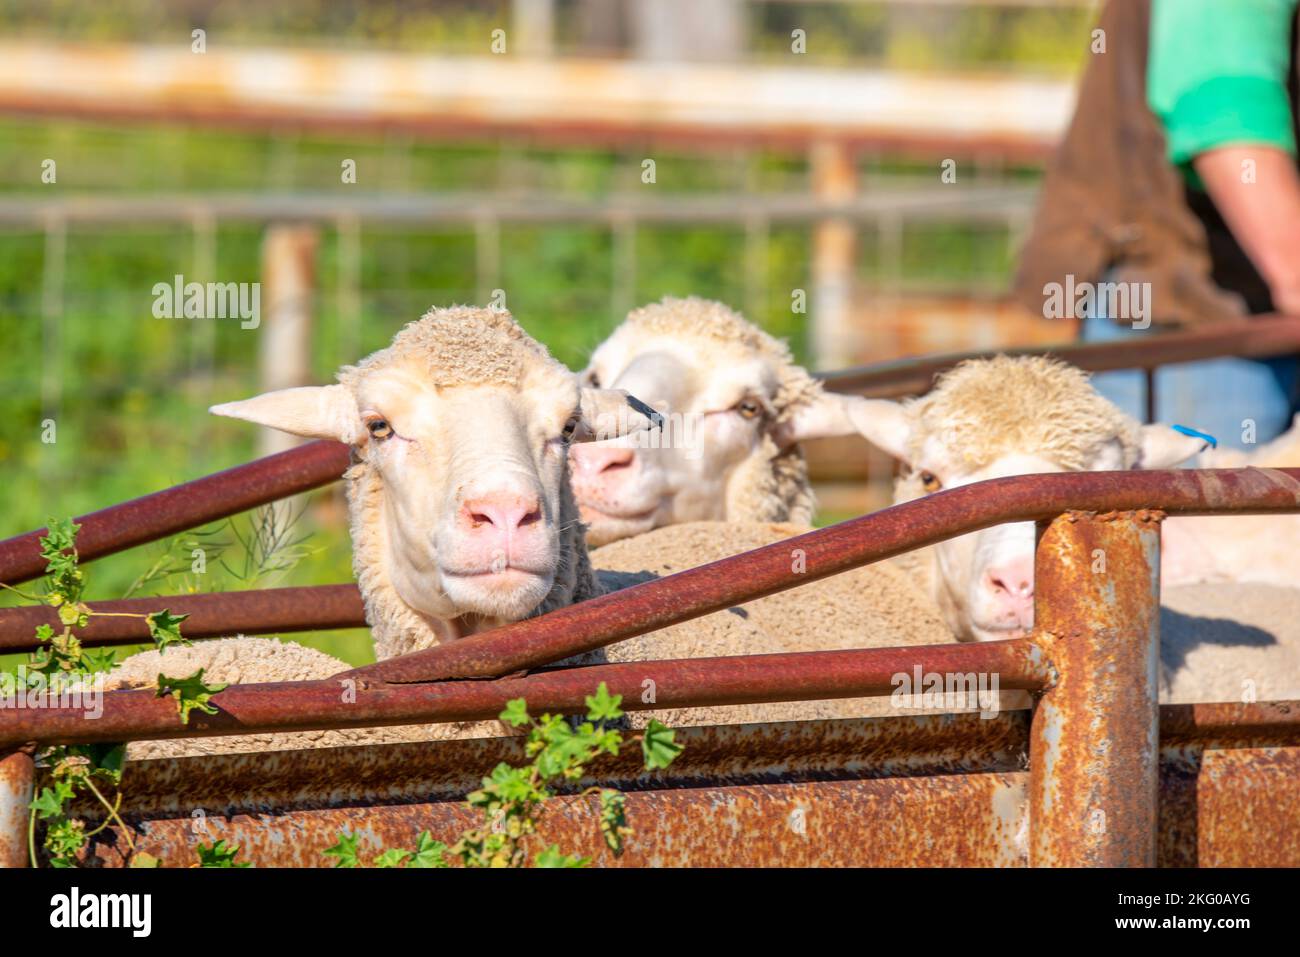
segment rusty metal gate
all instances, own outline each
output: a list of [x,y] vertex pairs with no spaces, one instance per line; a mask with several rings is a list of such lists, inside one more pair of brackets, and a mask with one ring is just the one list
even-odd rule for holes
[[[1157,706],[1159,526],[1164,516],[1300,512],[1300,468],[1024,475],[956,488],[450,644],[345,672],[356,684],[356,703],[341,704],[337,679],[231,687],[212,698],[219,711],[178,726],[174,704],[147,691],[109,692],[102,717],[88,726],[78,709],[0,710],[0,864],[22,865],[27,855],[27,804],[40,773],[31,756],[38,745],[489,719],[519,695],[535,710],[573,712],[601,680],[633,710],[888,695],[899,672],[996,673],[1003,689],[1030,691],[1035,707],[996,715],[956,714],[683,729],[684,756],[666,771],[647,773],[620,757],[558,798],[543,820],[540,835],[605,864],[1114,865],[1300,865],[1300,702]],[[420,830],[455,834],[472,822],[462,798],[496,762],[521,758],[521,741],[504,738],[185,758],[133,763],[124,818],[137,831],[136,846],[174,865],[192,859],[191,813],[202,808],[210,835],[238,842],[259,865],[323,865],[319,852],[342,829],[358,832],[372,848],[413,843]],[[986,527],[1012,521],[1037,521],[1035,628],[1029,637],[999,642],[546,668],[560,659]],[[321,441],[83,517],[78,552],[90,560],[338,479],[347,463],[344,446]],[[354,585],[169,598],[172,611],[189,613],[191,637],[355,626],[364,620]],[[635,834],[617,861],[599,843],[582,790],[593,783],[624,789]],[[35,532],[0,542],[0,580],[18,583],[43,571]],[[52,619],[52,609],[0,610],[0,651],[31,648],[33,625]],[[91,619],[86,644],[126,644],[148,638],[137,619]],[[1100,547],[1123,574],[1092,575],[1091,556]],[[122,864],[111,837],[95,846],[101,864]],[[640,705],[641,682],[649,676],[660,690],[655,705]],[[805,552],[807,572],[791,575],[790,548]],[[144,600],[90,604],[106,610],[138,609]]]

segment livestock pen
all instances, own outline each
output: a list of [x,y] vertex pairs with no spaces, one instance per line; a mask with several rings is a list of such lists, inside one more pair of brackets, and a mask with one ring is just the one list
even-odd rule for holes
[[[1002,689],[1032,692],[1033,710],[690,728],[679,731],[685,754],[666,771],[642,772],[628,757],[613,758],[554,800],[539,833],[607,865],[1297,865],[1300,856],[1300,701],[1157,706],[1159,526],[1164,516],[1300,512],[1300,468],[1036,475],[1000,479],[952,489],[464,640],[347,672],[356,701],[341,702],[337,679],[230,687],[211,699],[218,711],[179,725],[173,703],[145,691],[109,692],[100,719],[87,723],[80,709],[0,710],[0,864],[20,865],[27,860],[27,805],[43,773],[32,755],[42,745],[486,719],[520,696],[534,709],[572,713],[602,680],[633,710],[888,695],[899,673],[998,675]],[[173,865],[190,855],[192,812],[202,808],[208,835],[238,842],[259,865],[312,865],[341,828],[373,845],[410,844],[420,830],[457,832],[471,821],[461,799],[494,764],[523,757],[520,739],[501,738],[184,758],[133,763],[123,819],[136,831],[135,847]],[[1035,630],[1026,638],[975,644],[554,667],[563,658],[996,524],[1037,521]],[[346,446],[320,441],[83,517],[79,557],[93,559],[336,480],[348,463]],[[190,637],[356,626],[364,620],[353,585],[169,598],[171,611],[190,613]],[[1300,323],[1276,318],[1227,329],[1168,334],[1137,356],[1097,345],[1058,351],[1081,364],[1109,368],[1237,354],[1275,354],[1300,348]],[[920,391],[954,356],[826,377],[832,387],[870,393]],[[592,783],[624,789],[635,834],[615,859],[584,823],[595,799],[579,793]],[[38,531],[0,542],[0,581],[19,583],[42,573]],[[0,650],[30,650],[34,625],[53,618],[51,608],[0,611]],[[138,643],[146,630],[137,618],[100,618],[84,631],[86,644]],[[92,844],[97,864],[124,864],[109,827]],[[141,600],[91,604],[102,610],[142,609]],[[1095,550],[1107,553],[1109,573],[1092,572]],[[653,705],[640,701],[647,678],[658,690]],[[803,550],[802,572],[791,571],[791,550]],[[96,824],[96,808],[85,804],[77,813]]]

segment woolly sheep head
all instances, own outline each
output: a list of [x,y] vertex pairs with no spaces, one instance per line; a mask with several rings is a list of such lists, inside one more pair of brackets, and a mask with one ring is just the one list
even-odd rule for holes
[[591,544],[598,545],[673,523],[709,520],[811,522],[812,496],[798,443],[805,439],[857,433],[856,424],[842,409],[848,398],[826,394],[805,370],[795,364],[787,347],[721,303],[695,298],[667,298],[636,310],[595,351],[583,376],[587,384],[622,388],[646,400],[666,417],[664,430],[575,448],[572,453],[575,491]]
[[[1099,394],[1080,369],[1046,357],[1003,357],[966,361],[943,375],[925,397],[900,403],[862,399],[858,412],[864,436],[909,466],[895,493],[898,502],[992,478],[1041,473],[1170,468],[1199,454],[1207,443],[1162,425],[1141,426]],[[962,640],[993,640],[1023,635],[1033,624],[1034,523],[1012,523],[961,536],[935,546],[929,584],[950,628]]]
[[[450,620],[466,614],[507,621],[526,617],[549,594],[561,566],[574,557],[563,553],[561,533],[576,521],[566,472],[569,443],[650,426],[649,410],[621,392],[584,388],[504,311],[456,307],[434,310],[398,333],[390,346],[341,371],[336,385],[285,389],[213,407],[210,411],[306,437],[338,440],[351,445],[357,466],[348,475],[355,549],[362,534],[378,546],[376,561],[404,604],[433,619]],[[353,495],[359,469],[377,489],[366,506]]]

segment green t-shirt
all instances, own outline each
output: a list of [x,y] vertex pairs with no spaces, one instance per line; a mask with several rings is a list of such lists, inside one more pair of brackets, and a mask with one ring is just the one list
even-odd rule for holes
[[1299,0],[1152,0],[1151,30],[1147,77],[1148,105],[1165,126],[1168,159],[1180,167],[1191,183],[1199,185],[1190,161],[1201,152],[1226,145],[1259,144],[1280,148],[1296,156],[1296,144],[1287,86],[1292,49],[1291,27]]

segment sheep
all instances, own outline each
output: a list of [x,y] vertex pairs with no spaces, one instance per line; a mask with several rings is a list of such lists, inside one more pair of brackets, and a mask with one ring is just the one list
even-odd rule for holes
[[571,451],[574,487],[590,545],[597,546],[672,523],[707,520],[811,523],[815,503],[800,442],[842,432],[845,416],[827,416],[845,400],[822,390],[820,383],[795,362],[787,346],[721,303],[701,298],[667,298],[634,310],[594,352],[582,376],[588,384],[627,389],[667,415],[671,429],[639,436],[574,447]]
[[[807,526],[717,524],[711,528],[671,527],[649,543],[655,566],[629,552],[600,581],[592,567],[567,476],[568,450],[573,440],[649,427],[650,411],[622,391],[584,387],[503,311],[458,307],[434,311],[399,332],[391,346],[342,371],[336,385],[288,389],[213,407],[212,411],[308,437],[337,439],[352,445],[352,464],[345,475],[356,574],[379,659],[407,653],[581,601],[637,578],[783,539]],[[857,616],[839,615],[832,628],[825,600],[808,590],[766,600],[769,609],[803,601],[805,610],[766,628],[726,611],[607,650],[608,661],[776,651],[793,648],[899,645],[951,641],[947,631],[906,579],[875,565],[855,573],[857,584],[841,586]],[[282,680],[285,670],[270,657],[257,671],[237,672],[245,680]],[[223,661],[218,651],[201,644],[189,652],[188,665]],[[758,707],[725,712],[767,720],[777,712]],[[702,710],[692,720],[715,720],[720,711]],[[904,611],[873,614],[893,603]]]
[[[896,502],[994,477],[1031,473],[1172,467],[1202,452],[1206,441],[1159,424],[1141,426],[1096,392],[1083,371],[1048,357],[1004,357],[966,361],[944,375],[925,397],[904,402],[859,399],[856,414],[862,434],[909,466],[896,486]],[[1032,522],[999,526],[945,542],[909,559],[956,634],[963,640],[988,640],[1022,634],[1032,624],[1034,535]],[[1165,586],[1236,581],[1292,587],[1298,584],[1294,562],[1286,560],[1300,529],[1296,515],[1169,518],[1163,525],[1162,579]]]
[[[354,463],[346,474],[355,570],[380,659],[424,648],[592,597],[607,589],[594,574],[567,475],[565,425],[583,418],[591,393],[627,403],[626,393],[588,386],[580,402],[575,378],[503,312],[461,308],[434,311],[398,334],[392,346],[341,372],[339,385],[285,390],[214,407],[211,411],[307,436],[335,438],[352,444]],[[663,537],[677,550],[679,568],[696,564],[704,536],[690,531]],[[744,543],[777,541],[805,525],[768,525],[740,534]],[[744,549],[728,545],[728,524],[718,524],[710,531],[724,555]],[[629,432],[647,421],[634,421],[620,431]],[[881,582],[882,601],[892,585]],[[483,372],[502,366],[510,373]]]
[[242,419],[305,437],[336,439],[352,446],[352,464],[345,474],[354,567],[379,659],[395,656],[589,598],[597,593],[567,472],[569,444],[606,428],[626,431],[649,427],[646,408],[620,391],[584,387],[504,310],[461,307],[434,310],[400,330],[389,347],[341,370],[336,385],[285,389],[212,407],[213,414]]

